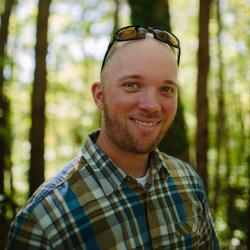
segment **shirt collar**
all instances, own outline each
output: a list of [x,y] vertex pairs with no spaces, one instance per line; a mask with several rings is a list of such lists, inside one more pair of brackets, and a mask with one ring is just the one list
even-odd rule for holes
[[159,179],[166,179],[169,174],[166,163],[165,162],[161,153],[157,148],[156,150],[151,152],[150,155],[149,174],[148,178],[148,182],[151,186],[152,185],[154,180]]
[[[84,157],[90,167],[91,167],[95,174],[106,195],[108,196],[118,188],[120,187],[122,183],[128,176],[128,174],[120,168],[116,166],[108,156],[103,153],[103,152],[95,143],[99,135],[100,131],[99,130],[89,134],[81,150]],[[150,166],[149,170],[148,183],[152,185],[155,178],[167,178],[168,174],[167,168],[162,156],[158,149],[150,153]],[[161,173],[159,177],[158,173]]]

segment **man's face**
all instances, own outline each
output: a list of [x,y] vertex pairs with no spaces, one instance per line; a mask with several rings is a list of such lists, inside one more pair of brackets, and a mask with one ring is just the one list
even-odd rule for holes
[[168,47],[153,38],[149,38],[141,40],[134,41],[117,50],[108,62],[104,69],[102,91],[102,105],[100,109],[103,111],[103,117],[101,133],[108,142],[109,145],[120,151],[125,151],[138,154],[144,154],[154,150],[172,123],[177,109],[177,65],[175,57]]

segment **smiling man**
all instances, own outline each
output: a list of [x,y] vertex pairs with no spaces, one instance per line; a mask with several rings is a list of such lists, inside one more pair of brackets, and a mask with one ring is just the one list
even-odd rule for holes
[[128,26],[119,30],[114,34],[104,58],[101,73],[101,82],[94,83],[92,87],[93,98],[102,115],[101,129],[90,134],[83,146],[81,155],[61,170],[56,176],[40,187],[20,212],[12,224],[9,237],[8,249],[120,249],[219,249],[219,244],[209,210],[203,185],[201,180],[191,166],[175,158],[160,152],[156,147],[171,125],[176,114],[178,89],[178,66],[180,58],[180,47],[178,39],[171,33],[159,28],[147,28],[139,26]]
[[148,168],[148,154],[155,149],[174,119],[177,107],[177,73],[178,69],[175,56],[167,44],[150,37],[148,38],[124,42],[123,46],[118,49],[107,62],[102,74],[102,83],[95,83],[92,88],[94,99],[98,108],[103,114],[103,119],[101,131],[96,143],[119,167],[124,169],[129,174],[134,177],[140,177],[144,175]]

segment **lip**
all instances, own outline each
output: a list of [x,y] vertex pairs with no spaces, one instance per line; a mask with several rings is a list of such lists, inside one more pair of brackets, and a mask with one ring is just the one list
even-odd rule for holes
[[159,128],[159,124],[161,123],[161,120],[148,120],[142,119],[130,118],[131,122],[138,128],[144,132],[152,132]]
[[142,126],[149,127],[158,126],[161,121],[157,120],[144,120],[132,118],[129,119],[131,120],[135,123]]

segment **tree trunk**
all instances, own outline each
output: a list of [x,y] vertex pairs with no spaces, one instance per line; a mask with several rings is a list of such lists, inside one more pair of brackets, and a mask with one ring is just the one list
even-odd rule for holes
[[118,29],[119,29],[119,17],[120,5],[120,3],[121,5],[120,0],[114,0],[115,5],[114,18],[113,33]]
[[11,161],[11,140],[10,117],[10,104],[9,99],[6,94],[4,88],[4,81],[5,83],[4,74],[4,70],[6,54],[6,47],[8,36],[9,18],[10,20],[11,10],[14,4],[14,0],[5,0],[4,7],[4,11],[1,16],[0,39],[0,146],[1,144],[0,151],[0,199],[1,197],[0,203],[2,203],[1,208],[1,212],[4,217],[5,211],[5,204],[4,200],[5,196],[4,181],[4,176],[5,170],[10,169]]
[[197,123],[196,146],[196,157],[197,171],[203,180],[206,189],[207,191],[207,161],[208,139],[208,104],[207,89],[207,85],[209,66],[209,17],[211,0],[203,1],[205,0],[200,0],[199,21],[199,37],[198,60],[198,65],[197,88],[196,104],[197,114]]
[[[132,24],[137,24],[145,26],[156,26],[164,28],[167,30],[171,31],[170,19],[170,15],[168,1],[164,0],[154,0],[156,1],[148,0],[128,0],[131,8],[131,20]],[[158,148],[162,151],[187,161],[189,161],[189,146],[186,129],[183,107],[179,97],[178,102],[178,107],[176,116],[172,126],[165,137],[162,140]]]
[[218,113],[217,111],[216,143],[217,156],[216,160],[215,169],[215,177],[214,194],[213,207],[215,212],[216,212],[218,205],[218,201],[221,188],[220,181],[221,183],[220,176],[220,168],[222,161],[222,155],[225,149],[226,148],[221,145],[227,145],[227,143],[225,135],[225,122],[226,117],[225,112],[225,108],[224,85],[224,70],[222,54],[222,47],[221,40],[222,32],[223,26],[222,28],[220,5],[220,0],[217,0],[216,3],[216,12],[218,28],[217,36],[218,56],[219,68],[218,73],[219,77],[218,88],[217,105]]
[[49,13],[49,7],[52,0],[39,0],[38,7],[37,31],[36,35],[35,58],[35,66],[33,87],[32,100],[32,109],[31,113],[32,117],[32,123],[30,133],[31,153],[29,175],[29,195],[31,195],[44,180],[44,149],[45,127],[45,103],[47,75],[46,68],[47,42],[48,23]]
[[[246,234],[247,240],[247,246],[248,248],[246,249],[250,249],[250,225],[249,221],[250,217],[250,184],[249,185],[248,188],[248,201],[247,216],[248,220],[247,218],[247,236]],[[249,182],[250,183],[250,153],[249,154],[247,157],[247,162],[248,172],[247,170],[248,176],[248,184]]]

